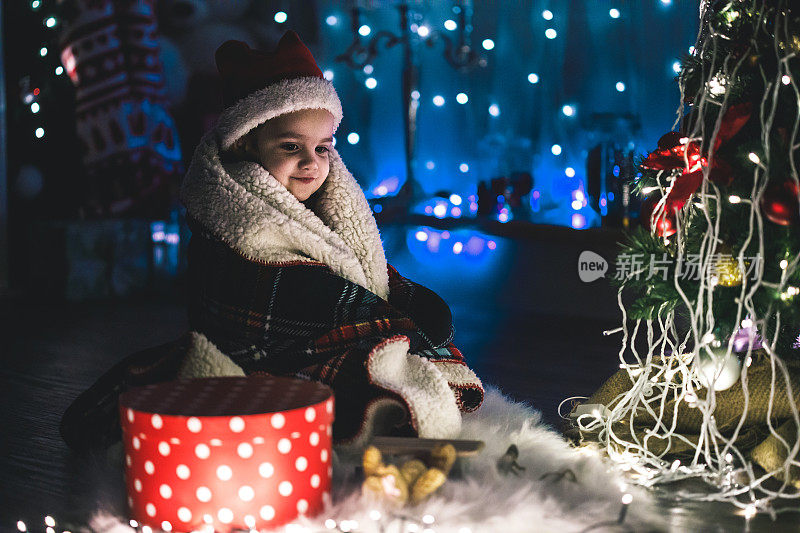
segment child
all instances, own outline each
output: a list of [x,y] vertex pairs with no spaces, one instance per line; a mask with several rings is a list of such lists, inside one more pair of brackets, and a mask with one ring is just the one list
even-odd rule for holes
[[193,233],[189,246],[189,320],[192,331],[177,377],[186,378],[262,373],[296,376],[323,382],[334,388],[336,409],[333,439],[340,444],[361,445],[374,433],[441,438],[455,436],[460,428],[460,411],[476,410],[484,398],[481,384],[452,342],[451,310],[434,292],[401,277],[386,261],[377,226],[365,196],[333,147],[333,136],[342,118],[341,104],[332,84],[324,79],[311,54],[293,31],[286,32],[274,53],[259,52],[238,41],[227,41],[215,53],[222,81],[225,108],[216,126],[200,141],[180,192]]

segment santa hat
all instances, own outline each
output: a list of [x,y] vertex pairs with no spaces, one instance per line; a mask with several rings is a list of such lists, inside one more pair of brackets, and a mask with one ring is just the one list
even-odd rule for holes
[[216,64],[222,80],[225,109],[220,116],[216,127],[221,150],[226,150],[239,138],[267,120],[288,113],[305,109],[325,109],[334,116],[334,132],[343,117],[341,103],[332,84],[324,78],[310,51],[295,32],[290,30],[285,33],[279,42],[275,52],[264,52],[251,49],[246,43],[233,40],[223,43],[215,53]]

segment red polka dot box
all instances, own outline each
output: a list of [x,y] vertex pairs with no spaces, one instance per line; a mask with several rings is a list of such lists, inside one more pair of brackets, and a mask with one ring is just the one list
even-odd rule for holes
[[329,497],[331,470],[331,440],[333,416],[333,397],[331,389],[318,383],[270,376],[251,376],[173,381],[133,389],[120,396],[121,421],[125,451],[126,480],[131,518],[143,525],[167,531],[191,531],[206,528],[224,532],[236,529],[269,529],[287,523],[301,514],[312,515],[322,510],[323,500]]

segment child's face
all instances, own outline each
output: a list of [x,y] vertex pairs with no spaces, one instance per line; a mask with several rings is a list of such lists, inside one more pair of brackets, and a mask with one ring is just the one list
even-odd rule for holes
[[327,177],[330,168],[329,153],[332,146],[334,126],[334,117],[328,110],[308,109],[285,114],[265,122],[255,133],[255,153],[262,166],[292,193],[299,201],[304,201],[320,188]]

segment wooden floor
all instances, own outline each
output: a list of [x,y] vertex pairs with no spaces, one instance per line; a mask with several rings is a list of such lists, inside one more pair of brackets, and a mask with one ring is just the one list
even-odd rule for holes
[[[176,338],[187,329],[184,310],[178,293],[130,301],[66,304],[20,297],[0,300],[0,395],[3,407],[0,417],[0,531],[13,530],[17,520],[23,519],[34,530],[47,513],[74,525],[84,523],[92,511],[104,505],[116,509],[123,500],[120,465],[108,464],[105,457],[78,457],[70,453],[57,434],[59,417],[72,399],[117,360],[126,354]],[[403,236],[408,228],[385,228],[383,232],[390,260],[404,274],[438,291],[452,305],[457,331],[456,341],[482,379],[517,399],[528,401],[556,428],[560,422],[555,408],[567,396],[588,395],[617,368],[618,339],[601,333],[617,326],[616,295],[604,280],[584,285],[577,277],[577,255],[586,248],[611,259],[616,235],[556,230],[498,239],[496,264],[477,268],[439,265],[407,254]],[[675,532],[800,531],[800,514],[782,515],[776,523],[761,515],[747,523],[727,505],[676,502],[667,495],[661,505],[664,520],[655,530]]]

